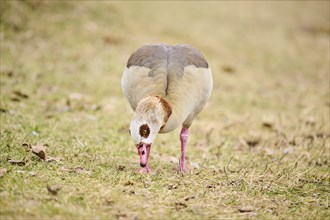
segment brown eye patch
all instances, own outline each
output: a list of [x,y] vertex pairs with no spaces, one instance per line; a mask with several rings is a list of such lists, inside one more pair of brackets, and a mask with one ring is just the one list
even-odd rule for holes
[[142,137],[146,138],[148,137],[150,133],[150,129],[148,125],[146,124],[144,124],[140,126],[139,132],[141,136]]

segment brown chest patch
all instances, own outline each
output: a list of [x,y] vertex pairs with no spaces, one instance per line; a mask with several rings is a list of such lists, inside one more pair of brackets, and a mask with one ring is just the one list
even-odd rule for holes
[[149,138],[148,137],[150,133],[150,129],[148,125],[146,124],[142,124],[144,125],[141,125],[139,129],[139,135],[140,133],[141,137],[145,138]]
[[159,100],[165,113],[164,124],[166,123],[172,113],[172,108],[170,104],[162,97],[158,96],[156,96]]

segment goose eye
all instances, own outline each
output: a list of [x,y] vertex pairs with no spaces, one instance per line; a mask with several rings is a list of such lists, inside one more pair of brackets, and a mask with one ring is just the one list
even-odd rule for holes
[[142,137],[147,138],[148,138],[148,137],[150,133],[150,129],[148,125],[146,124],[144,124],[140,126],[139,132]]

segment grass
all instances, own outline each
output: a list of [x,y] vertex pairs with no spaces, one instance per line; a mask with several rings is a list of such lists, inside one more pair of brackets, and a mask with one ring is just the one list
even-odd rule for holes
[[[222,219],[226,218],[293,219],[329,219],[330,128],[329,121],[329,2],[111,2],[1,1],[1,82],[0,207],[0,219],[88,218],[131,219]],[[122,94],[120,86],[121,74],[131,53],[143,44],[152,42],[187,43],[203,50],[213,71],[214,87],[211,100],[191,126],[187,153],[190,169],[187,175],[175,174],[179,153],[179,128],[174,132],[158,136],[152,148],[151,159],[152,175],[137,174],[139,158],[127,131],[132,112]],[[45,144],[47,157],[60,157],[61,161],[44,162],[21,144]],[[11,159],[25,162],[24,166],[10,164]],[[47,190],[47,186],[60,188],[54,192]]]

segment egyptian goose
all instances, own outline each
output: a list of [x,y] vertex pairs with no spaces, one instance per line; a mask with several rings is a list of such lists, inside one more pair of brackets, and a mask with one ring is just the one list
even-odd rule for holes
[[140,156],[140,165],[142,168],[139,172],[151,172],[148,161],[151,145],[158,133],[166,133],[172,131],[181,125],[183,126],[180,134],[181,148],[181,157],[178,168],[178,172],[186,172],[185,161],[185,151],[188,138],[188,129],[196,115],[201,112],[211,94],[213,85],[212,74],[208,64],[200,51],[188,45],[149,44],[143,46],[131,55],[122,76],[122,90],[134,112],[130,125],[129,131]]

